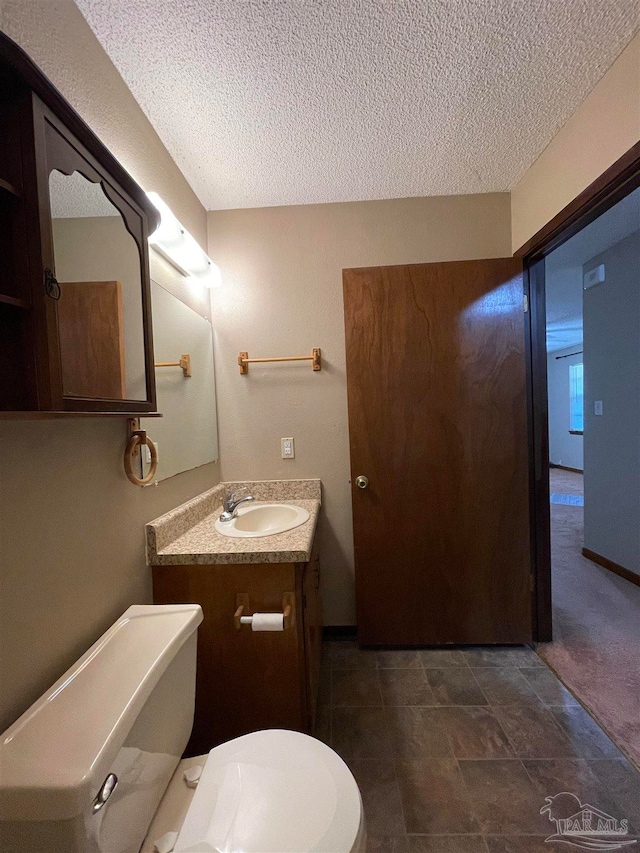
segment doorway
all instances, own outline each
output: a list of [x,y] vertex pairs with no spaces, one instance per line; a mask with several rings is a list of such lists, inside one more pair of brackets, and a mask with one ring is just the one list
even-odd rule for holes
[[639,160],[627,162],[626,175],[613,176],[607,196],[584,204],[581,216],[557,233],[552,241],[525,260],[531,291],[531,415],[530,419],[534,563],[538,586],[539,615],[543,629],[539,653],[635,762],[640,764],[640,722],[637,718],[637,697],[640,693],[640,499],[640,191]]

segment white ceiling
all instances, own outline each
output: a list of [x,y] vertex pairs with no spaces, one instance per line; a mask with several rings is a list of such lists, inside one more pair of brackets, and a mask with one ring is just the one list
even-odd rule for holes
[[638,0],[316,0],[78,0],[77,4],[204,206],[215,209],[510,190],[624,48],[640,23]]
[[640,228],[640,187],[627,196],[550,254],[545,260],[547,343],[547,350],[551,352],[583,344],[583,266],[599,254],[614,245]]

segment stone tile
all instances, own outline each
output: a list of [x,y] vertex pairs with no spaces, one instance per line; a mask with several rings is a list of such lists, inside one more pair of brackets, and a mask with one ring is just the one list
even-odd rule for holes
[[482,668],[473,668],[473,673],[491,705],[504,705],[516,703],[539,703],[539,698],[520,670],[514,667],[486,667]]
[[339,670],[332,672],[332,685],[331,690],[333,707],[356,706],[382,706],[382,698],[377,671],[357,670]]
[[438,708],[440,720],[456,758],[465,759],[474,759],[513,758],[515,755],[498,721],[490,708],[479,706],[461,706]]
[[407,707],[386,708],[386,713],[394,755],[398,758],[409,760],[415,760],[451,756],[452,754],[448,739],[441,725],[437,708]]
[[375,836],[367,833],[367,853],[409,853],[408,840],[405,836],[392,837],[386,836]]
[[316,712],[316,717],[313,735],[318,739],[331,747],[331,710],[329,706],[323,705],[319,705]]
[[380,651],[376,653],[377,664],[380,669],[417,669],[421,667],[420,657],[418,651],[408,650],[393,650],[389,651]]
[[546,665],[536,653],[528,647],[522,646],[518,647],[479,647],[464,650],[463,654],[469,666],[474,667],[528,667],[539,666],[546,667]]
[[332,712],[332,746],[347,763],[357,759],[388,759],[393,757],[389,727],[385,715],[384,708],[334,708]]
[[518,757],[545,759],[578,757],[576,749],[557,724],[550,710],[540,704],[538,705],[517,705],[495,706],[494,711]]
[[397,761],[396,769],[402,800],[407,832],[421,834],[465,834],[478,833],[478,826],[471,809],[471,803],[457,763],[452,757],[425,761]]
[[409,853],[488,853],[482,835],[440,835],[438,836],[409,836]]
[[435,700],[424,670],[420,669],[383,669],[379,670],[380,685],[384,704],[391,706],[414,705],[421,706],[435,705]]
[[546,836],[486,836],[485,839],[489,853],[550,853],[550,845],[545,843]]
[[471,798],[474,814],[483,833],[511,835],[526,834],[541,834],[547,830],[548,822],[545,816],[540,815],[540,796],[520,761],[512,759],[503,759],[490,761],[460,761],[459,766]]
[[[528,774],[540,794],[542,806],[546,797],[551,797],[562,792],[571,792],[584,804],[589,804],[619,819],[624,818],[630,819],[629,815],[620,813],[617,803],[592,771],[587,761],[580,759],[571,760],[560,759],[556,760],[524,760],[523,763]],[[634,833],[635,829],[631,826],[630,833]]]
[[436,705],[487,705],[487,700],[475,679],[471,670],[467,668],[452,668],[424,669],[434,694]]
[[331,666],[333,670],[354,669],[374,669],[377,667],[376,652],[371,650],[361,650],[355,641],[333,641],[330,645],[330,652]]
[[547,705],[574,706],[579,704],[578,700],[569,692],[549,668],[533,667],[535,668],[521,668],[520,671],[526,680],[531,686],[539,698]]
[[453,649],[436,649],[420,650],[419,655],[424,668],[466,667],[467,665],[465,658],[461,650]]
[[589,761],[588,763],[591,770],[615,802],[618,812],[616,816],[620,819],[627,818],[634,827],[636,834],[640,833],[640,772],[628,761],[624,758],[617,759]]
[[577,753],[580,757],[593,759],[620,758],[622,754],[599,726],[582,706],[566,707],[554,707],[550,709],[554,716],[573,745]]
[[379,837],[404,835],[405,828],[399,789],[393,761],[367,760],[355,760],[350,763],[350,768],[354,775],[362,797],[367,830],[371,835]]
[[321,669],[319,682],[318,697],[318,706],[327,705],[331,705],[331,689],[332,677],[331,670]]

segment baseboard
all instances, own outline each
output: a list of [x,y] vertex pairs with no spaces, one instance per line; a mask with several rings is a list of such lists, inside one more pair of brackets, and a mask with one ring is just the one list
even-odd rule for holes
[[584,474],[583,469],[579,469],[567,466],[562,465],[560,464],[550,463],[549,466],[551,468],[559,469],[575,473]]
[[324,626],[322,630],[323,640],[352,640],[357,638],[357,626]]
[[588,549],[583,547],[582,550],[582,555],[587,558],[610,571],[620,576],[634,584],[640,587],[640,575]]

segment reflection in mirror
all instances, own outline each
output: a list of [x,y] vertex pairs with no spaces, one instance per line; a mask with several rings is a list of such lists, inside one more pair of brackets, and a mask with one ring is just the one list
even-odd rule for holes
[[151,288],[155,363],[178,361],[183,353],[191,356],[191,376],[187,378],[179,367],[162,367],[156,369],[157,409],[163,413],[162,419],[141,419],[141,423],[158,448],[157,480],[161,480],[214,461],[218,460],[218,446],[212,326],[210,322],[153,280]]
[[49,183],[56,278],[60,286],[58,319],[63,388],[64,396],[112,399],[147,400],[143,324],[141,261],[138,246],[127,230],[119,211],[105,195],[100,185],[93,183],[77,172],[69,176],[53,170]]

